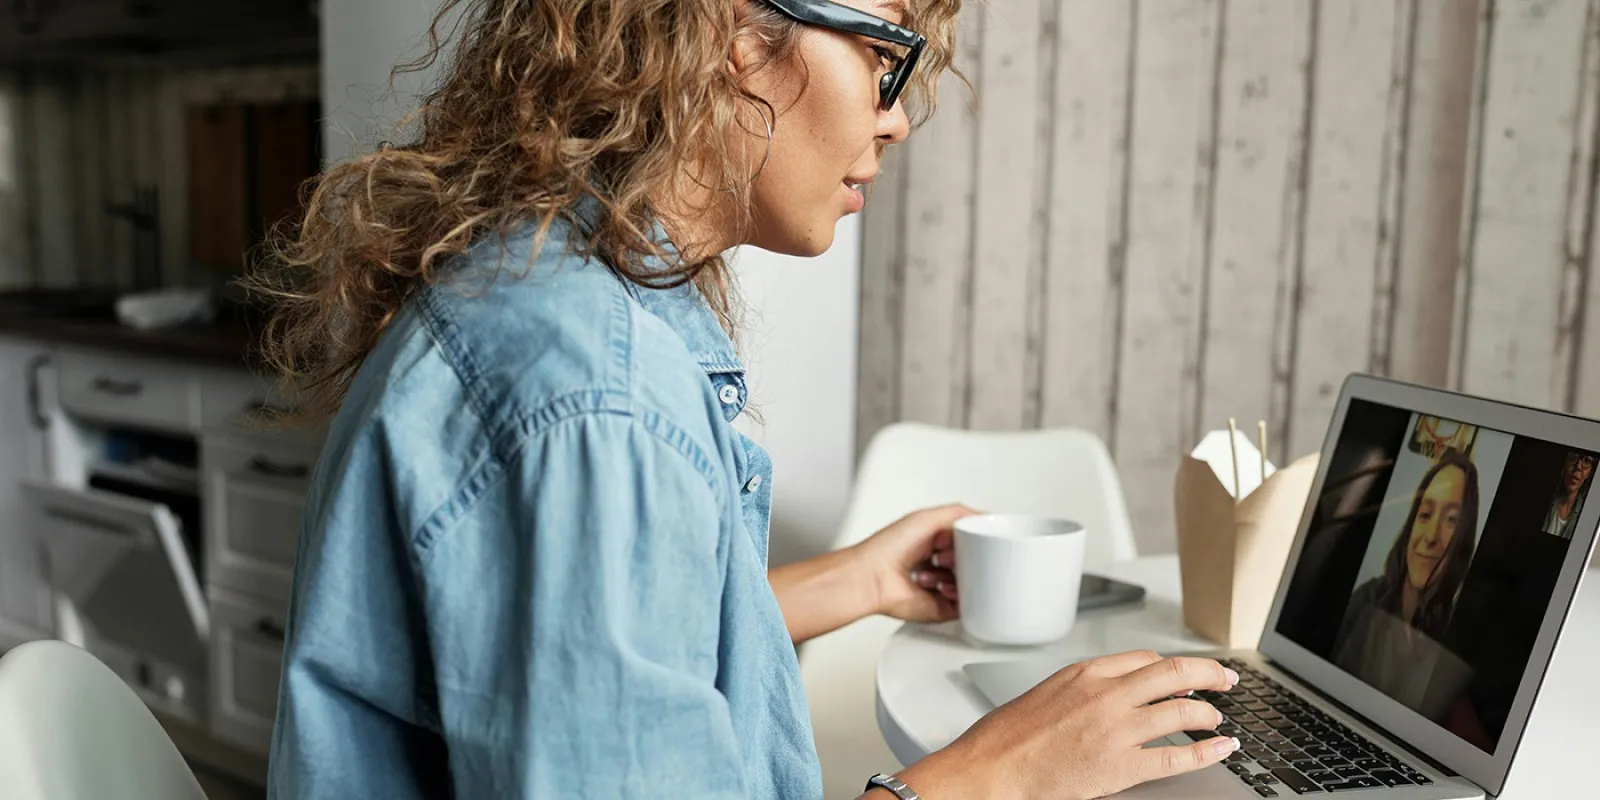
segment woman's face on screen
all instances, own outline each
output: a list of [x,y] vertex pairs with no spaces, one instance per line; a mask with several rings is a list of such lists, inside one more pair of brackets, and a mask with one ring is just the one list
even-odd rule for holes
[[1436,574],[1459,528],[1461,506],[1464,498],[1466,476],[1464,471],[1454,466],[1439,471],[1425,490],[1413,521],[1407,552],[1407,580],[1413,589],[1421,590],[1426,588]]
[[1570,492],[1577,492],[1589,479],[1593,472],[1595,463],[1592,457],[1585,455],[1579,456],[1575,455],[1568,457],[1565,467],[1564,476],[1565,484],[1563,488]]

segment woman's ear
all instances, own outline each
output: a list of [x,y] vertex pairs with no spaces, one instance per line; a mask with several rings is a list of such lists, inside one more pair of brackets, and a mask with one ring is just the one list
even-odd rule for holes
[[[760,44],[755,37],[736,33],[731,44],[727,67],[730,75],[738,76],[752,63],[758,54],[754,48]],[[734,15],[737,31],[752,12],[749,0],[734,0]]]
[[752,64],[755,57],[754,43],[750,41],[752,37],[742,35],[734,37],[726,66],[729,75],[736,78],[742,74],[748,65]]

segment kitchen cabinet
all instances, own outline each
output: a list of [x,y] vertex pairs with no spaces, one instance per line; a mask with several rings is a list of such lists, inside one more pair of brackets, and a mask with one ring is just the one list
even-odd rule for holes
[[141,0],[10,0],[11,32],[25,49],[31,45],[97,41],[103,42],[128,41],[135,37],[149,18],[150,4]]
[[42,479],[46,474],[46,433],[49,423],[45,411],[52,367],[48,348],[24,341],[0,338],[0,650],[53,633],[50,593],[42,544],[24,505],[21,486],[26,481]]
[[201,463],[204,478],[203,501],[206,509],[205,542],[207,585],[238,593],[278,608],[287,607],[303,508],[318,450],[314,435],[284,434],[268,437],[250,431],[219,429],[202,434]]
[[210,600],[212,609],[210,729],[217,738],[243,750],[265,756],[269,752],[282,668],[286,604],[266,603],[214,587]]
[[[154,709],[194,725],[207,724],[210,617],[205,566],[214,559],[205,539],[213,517],[228,511],[205,505],[198,452],[203,430],[234,425],[242,415],[270,399],[269,385],[247,371],[77,347],[57,346],[51,349],[54,384],[49,451],[63,466],[44,479],[21,480],[21,500],[37,538],[46,543],[45,560],[55,622],[53,635],[88,649],[128,683]],[[252,554],[293,549],[295,529],[261,528],[237,546]],[[242,480],[226,487],[225,498],[244,513],[260,504],[263,486]],[[241,479],[286,459],[281,447],[264,456],[255,454],[235,471]],[[267,497],[298,523],[299,498],[288,491],[295,486],[274,485]],[[280,566],[257,558],[227,564],[245,570]],[[288,544],[270,540],[273,533],[284,535]],[[295,457],[314,460],[315,450]]]
[[209,428],[200,435],[205,519],[205,575],[211,615],[209,720],[214,737],[246,751],[266,756],[275,714],[284,642],[283,638],[302,514],[309,483],[325,430],[267,433],[226,425]]
[[48,481],[23,481],[24,499],[35,512],[42,538],[48,543],[49,582],[61,611],[60,638],[87,649],[120,676],[150,707],[193,724],[204,724],[209,612],[193,558],[183,536],[187,522],[179,515],[180,492],[140,493],[140,484],[129,482],[77,488],[57,485]]
[[181,431],[196,423],[201,413],[197,381],[191,370],[175,365],[141,361],[77,350],[64,350],[56,357],[60,405],[67,414],[89,420],[130,424],[146,428]]
[[320,169],[320,103],[314,99],[248,103],[225,102],[190,105],[185,112],[188,172],[189,258],[192,263],[228,274],[246,269],[248,251],[260,245],[269,231],[286,219],[298,220],[303,211],[299,189]]
[[261,782],[277,701],[290,582],[306,493],[326,429],[284,431],[258,428],[245,422],[251,409],[291,402],[244,366],[160,355],[17,334],[0,336],[0,649],[38,638],[56,638],[83,646],[125,681],[171,730],[185,730],[184,754],[252,784]]
[[55,61],[109,55],[154,55],[209,50],[220,54],[241,48],[268,45],[281,52],[315,53],[318,27],[315,0],[251,0],[231,3],[212,0],[6,0],[0,7],[0,63]]

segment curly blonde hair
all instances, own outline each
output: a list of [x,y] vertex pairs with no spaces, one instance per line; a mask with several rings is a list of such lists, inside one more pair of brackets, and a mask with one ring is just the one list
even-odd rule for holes
[[[774,110],[725,68],[734,37],[752,34],[765,44],[765,58],[747,68],[750,73],[791,54],[798,25],[757,0],[741,20],[731,0],[446,0],[432,22],[425,56],[396,68],[395,74],[424,69],[447,57],[447,42],[457,42],[439,81],[415,113],[416,141],[378,149],[331,167],[312,181],[304,217],[269,240],[266,257],[245,284],[275,306],[261,343],[263,359],[297,399],[295,422],[315,421],[335,413],[365,357],[409,297],[439,278],[446,262],[485,236],[530,223],[536,227],[535,253],[553,222],[585,194],[600,200],[605,218],[581,246],[630,280],[649,285],[695,282],[725,325],[731,326],[725,263],[719,255],[690,262],[651,242],[651,201],[691,164],[732,190],[720,198],[735,209],[736,225],[749,226],[749,178],[745,155],[728,144],[742,104],[752,103],[772,121]],[[903,101],[915,126],[934,112],[937,77],[950,66],[959,0],[912,0],[905,25],[926,35],[929,43]],[[646,257],[665,258],[667,269],[646,267]]]

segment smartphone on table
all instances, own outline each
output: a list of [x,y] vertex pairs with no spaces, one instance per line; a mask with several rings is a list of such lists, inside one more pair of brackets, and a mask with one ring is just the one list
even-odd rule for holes
[[1084,573],[1081,579],[1078,606],[1080,611],[1107,607],[1136,602],[1144,597],[1145,589],[1141,586],[1090,573]]

